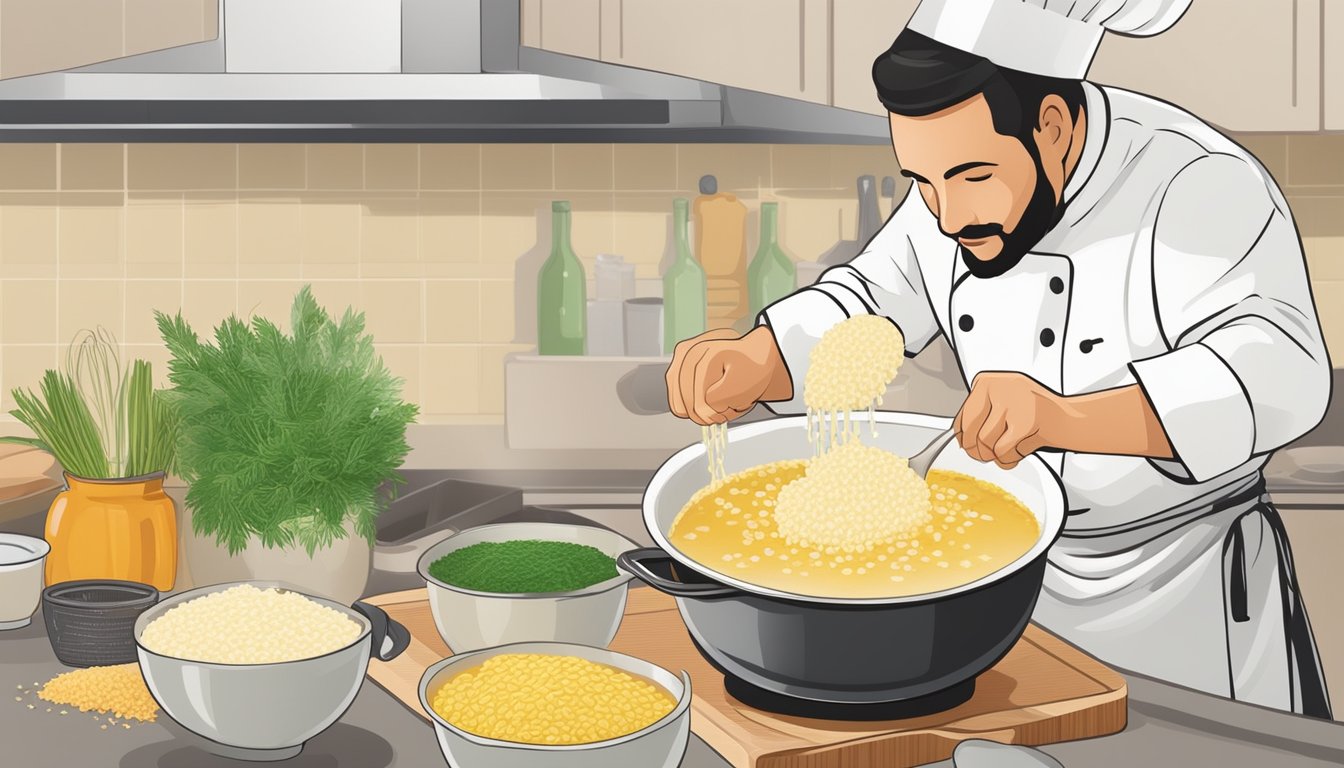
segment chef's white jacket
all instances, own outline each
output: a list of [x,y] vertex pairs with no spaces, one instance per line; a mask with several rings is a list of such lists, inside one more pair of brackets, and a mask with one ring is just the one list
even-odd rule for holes
[[[901,328],[910,357],[942,333],[951,343],[968,386],[980,371],[1018,371],[1067,396],[1139,383],[1150,401],[1177,456],[1174,460],[1067,452],[1041,455],[1063,481],[1069,512],[1065,533],[1054,547],[1036,619],[1108,661],[1211,691],[1301,711],[1302,639],[1294,657],[1292,629],[1278,633],[1288,668],[1264,670],[1265,640],[1298,607],[1286,545],[1268,522],[1244,531],[1268,506],[1258,493],[1261,468],[1272,451],[1308,431],[1321,420],[1329,397],[1330,369],[1293,216],[1271,175],[1241,146],[1177,107],[1135,93],[1084,83],[1088,127],[1082,154],[1065,188],[1066,215],[1014,268],[995,278],[973,277],[915,188],[860,255],[764,311],[796,386],[792,401],[767,404],[777,412],[800,412],[810,350],[827,328],[860,312],[887,315]],[[1254,636],[1243,653],[1231,646],[1246,620],[1233,621],[1228,585],[1253,574],[1258,563],[1281,587],[1273,604],[1252,605]],[[1237,583],[1238,592],[1273,592],[1272,586]],[[1239,564],[1228,559],[1233,528],[1241,551]],[[1270,683],[1238,683],[1238,674]],[[1207,588],[1177,583],[1203,578]]]

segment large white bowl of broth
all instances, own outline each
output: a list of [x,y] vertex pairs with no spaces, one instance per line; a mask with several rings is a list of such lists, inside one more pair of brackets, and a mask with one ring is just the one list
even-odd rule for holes
[[[1065,501],[1059,480],[1043,460],[1032,455],[1010,470],[972,459],[953,442],[939,454],[930,472],[932,519],[909,536],[862,551],[835,551],[791,545],[773,530],[770,504],[781,486],[802,473],[801,460],[813,455],[803,415],[729,428],[724,464],[728,480],[711,491],[705,446],[696,444],[679,451],[654,474],[643,499],[644,522],[660,548],[626,552],[619,565],[650,585],[676,597],[683,620],[702,655],[726,675],[730,692],[740,697],[775,696],[774,705],[800,702],[799,713],[808,714],[807,701],[842,705],[891,703],[934,696],[950,707],[971,695],[975,677],[998,661],[1019,638],[1032,613],[1044,573],[1046,552],[1064,526]],[[949,418],[879,411],[873,436],[865,413],[854,415],[864,443],[907,457],[916,454],[951,423]],[[745,478],[734,474],[774,464]]]

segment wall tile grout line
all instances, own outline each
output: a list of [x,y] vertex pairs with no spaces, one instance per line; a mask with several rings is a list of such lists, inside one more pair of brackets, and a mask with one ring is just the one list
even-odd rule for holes
[[[359,144],[336,152],[332,189],[314,189],[313,144],[285,159],[295,189],[263,188],[278,175],[242,156],[243,145],[205,149],[198,171],[193,152],[122,143],[115,151],[61,144],[20,151],[1,167],[18,184],[0,187],[0,211],[5,217],[0,268],[12,314],[26,315],[24,300],[49,321],[0,332],[0,390],[8,390],[56,357],[62,331],[93,322],[97,312],[81,296],[121,310],[98,320],[120,332],[122,349],[161,357],[151,323],[138,314],[176,302],[185,312],[189,298],[200,317],[252,311],[250,295],[269,316],[292,285],[316,283],[335,300],[358,301],[390,341],[378,343],[408,381],[406,400],[419,400],[425,421],[497,420],[502,393],[497,362],[504,352],[525,348],[502,333],[516,323],[519,257],[537,246],[534,228],[544,229],[550,198],[576,198],[576,246],[591,279],[597,255],[609,248],[636,265],[641,291],[655,290],[656,268],[666,244],[665,213],[672,197],[695,195],[696,174],[714,173],[754,211],[762,200],[779,200],[786,217],[781,235],[790,254],[801,260],[814,258],[851,230],[854,213],[852,177],[875,163],[878,155],[849,147],[765,145],[535,146],[528,158],[550,151],[550,181],[540,180],[548,165],[516,160],[493,146],[489,180],[482,145],[443,150],[427,145],[381,153]],[[1320,302],[1344,294],[1343,262],[1344,180],[1324,165],[1344,149],[1344,139],[1276,134],[1250,140],[1251,151],[1262,153],[1294,210]],[[276,214],[286,221],[284,255],[296,248],[299,256],[270,260],[256,251],[244,262],[245,232],[267,250],[255,227]],[[71,165],[88,161],[108,169],[121,158],[119,181]],[[401,178],[396,189],[367,189],[370,170],[374,180]],[[154,227],[175,219],[182,230],[163,239]],[[1344,318],[1322,312],[1328,340]],[[444,390],[441,375],[456,371],[465,378]],[[402,259],[380,247],[382,242],[416,255]],[[171,246],[179,249],[178,258],[158,262]],[[199,211],[186,203],[195,194],[202,199]],[[477,411],[485,416],[453,414],[446,410]],[[645,179],[664,189],[639,189]],[[1300,183],[1287,183],[1291,164]],[[488,182],[502,182],[508,189],[490,189]],[[243,165],[256,171],[244,182]]]
[[[56,267],[55,316],[56,328],[50,335],[57,338],[59,343],[59,334],[62,301],[61,297],[60,282],[62,275],[62,253],[61,220],[64,207],[61,203],[60,193],[58,192],[56,197],[55,226],[55,251]],[[57,188],[60,189],[60,158],[63,153],[63,146],[57,145]]]
[[[124,351],[129,342],[127,333],[128,321],[128,316],[131,310],[127,303],[126,283],[129,277],[129,264],[130,260],[129,241],[129,210],[130,200],[128,192],[123,187],[121,191],[122,201],[121,237],[122,297],[122,307],[119,340],[121,346]],[[123,0],[123,51],[125,44],[125,4]],[[128,357],[128,352],[123,354]]]

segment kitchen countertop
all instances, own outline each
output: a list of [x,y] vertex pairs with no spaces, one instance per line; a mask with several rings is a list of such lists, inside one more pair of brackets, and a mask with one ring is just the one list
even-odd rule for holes
[[[1127,673],[1131,700],[1127,730],[1112,736],[1044,747],[1067,766],[1198,765],[1295,767],[1344,765],[1344,724],[1315,721],[1201,694]],[[16,685],[30,686],[67,670],[52,655],[39,611],[30,627],[0,633],[0,689],[13,692],[0,697],[0,738],[7,764],[39,767],[72,768],[115,766],[122,768],[239,768],[252,764],[215,757],[199,749],[196,738],[179,730],[162,714],[158,723],[101,731],[89,714],[72,711],[65,716],[25,708],[28,701],[38,702],[32,694],[15,703]],[[310,742],[300,756],[280,764],[297,768],[373,768],[445,765],[430,726],[372,682],[367,682],[342,720]],[[576,471],[563,465],[522,467],[506,470],[473,469],[443,473],[458,478],[517,485],[534,495],[584,496],[587,492],[620,493],[636,498],[651,471],[633,462],[602,471]],[[725,768],[729,764],[694,736],[683,768]],[[41,530],[41,512],[6,521],[5,530]]]
[[[1344,765],[1344,724],[1316,721],[1217,698],[1128,674],[1130,689],[1129,724],[1124,732],[1112,736],[1044,747],[1067,766],[1216,765],[1226,768],[1274,766],[1285,768]],[[45,712],[45,704],[30,694],[21,702],[12,701],[19,685],[28,688],[66,670],[52,655],[39,613],[29,627],[0,634],[0,689],[11,692],[0,702],[0,744],[4,745],[6,764],[43,768],[234,768],[256,765],[217,757],[202,751],[194,737],[173,726],[161,713],[159,722],[102,731],[89,714],[72,710],[65,716]],[[367,680],[351,708],[338,723],[312,740],[298,757],[278,764],[294,768],[376,768],[444,765],[431,727],[372,682]],[[728,764],[694,736],[682,768],[726,768]],[[42,705],[31,711],[25,707],[29,701]]]

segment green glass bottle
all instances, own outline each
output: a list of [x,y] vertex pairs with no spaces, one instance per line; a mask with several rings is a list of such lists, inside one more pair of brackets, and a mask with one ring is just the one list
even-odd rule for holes
[[704,333],[707,323],[707,289],[705,272],[692,256],[688,234],[689,202],[682,197],[674,200],[674,223],[675,259],[664,275],[664,352],[670,355],[679,341]]
[[794,291],[796,287],[796,268],[793,262],[777,243],[778,204],[773,202],[762,203],[760,214],[761,232],[758,250],[748,269],[748,283],[752,317],[753,319],[765,308]]
[[540,355],[581,355],[585,354],[587,302],[585,270],[570,246],[570,204],[566,201],[557,201],[552,203],[552,247],[550,256],[542,266],[538,278],[538,350]]

